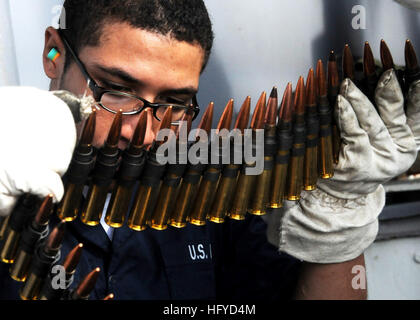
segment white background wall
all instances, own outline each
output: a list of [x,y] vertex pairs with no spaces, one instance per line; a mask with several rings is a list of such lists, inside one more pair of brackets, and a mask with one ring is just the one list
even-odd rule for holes
[[[306,76],[309,68],[315,65],[318,58],[326,59],[330,49],[340,53],[345,43],[349,43],[354,55],[362,55],[363,41],[369,41],[376,57],[379,57],[379,39],[385,39],[393,54],[396,63],[404,63],[404,42],[407,37],[412,40],[420,56],[419,14],[402,7],[391,0],[263,0],[256,1],[234,0],[205,0],[211,15],[216,35],[213,54],[203,75],[199,95],[199,103],[205,107],[209,101],[215,101],[217,109],[214,119],[217,119],[228,99],[235,98],[235,109],[239,110],[240,106],[247,95],[251,95],[254,104],[263,90],[270,91],[274,85],[278,87],[281,95],[288,81],[292,81],[294,85],[300,74]],[[20,81],[20,85],[29,85],[47,89],[48,81],[42,70],[41,58],[45,28],[56,20],[58,13],[55,9],[61,0],[0,0],[2,5],[9,1],[17,63],[17,75],[13,68],[1,72],[10,74],[9,83]],[[401,299],[420,299],[419,278],[419,264],[413,265],[413,249],[419,247],[418,238],[404,240],[402,244],[397,241],[376,244],[368,250],[366,260],[368,265],[370,298]],[[352,8],[356,5],[363,5],[366,10],[366,30],[356,30],[352,28]],[[8,24],[0,10],[0,27]],[[13,52],[13,46],[5,48],[2,54]],[[395,252],[406,259],[395,259]]]
[[[203,106],[214,100],[220,114],[228,99],[235,98],[237,111],[247,95],[251,95],[254,104],[263,90],[270,91],[274,85],[278,87],[281,95],[288,81],[295,83],[300,75],[306,76],[309,68],[314,65],[319,57],[325,61],[330,49],[341,52],[345,43],[349,43],[355,55],[361,55],[364,41],[369,41],[376,57],[379,57],[379,40],[385,38],[392,52],[396,63],[403,63],[403,50],[405,38],[410,38],[420,50],[420,37],[416,32],[420,25],[419,14],[403,7],[390,0],[261,0],[257,1],[231,0],[205,0],[213,22],[215,35],[214,52],[203,75],[200,90],[199,101]],[[41,56],[45,28],[57,19],[56,5],[62,4],[62,0],[9,0],[18,64],[18,74],[21,85],[31,85],[48,89],[48,80],[44,75],[41,63]],[[353,30],[351,23],[353,18],[352,7],[360,4],[366,8],[366,30]]]

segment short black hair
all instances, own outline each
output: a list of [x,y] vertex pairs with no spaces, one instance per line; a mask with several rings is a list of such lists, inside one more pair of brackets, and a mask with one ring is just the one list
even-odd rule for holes
[[[61,30],[77,52],[87,45],[94,46],[99,44],[104,24],[111,22],[125,22],[134,27],[164,35],[180,41],[199,45],[205,52],[203,70],[207,62],[211,52],[214,36],[209,15],[203,0],[65,0],[63,5],[64,9],[61,16],[59,25]],[[65,70],[70,63],[70,58],[67,54]]]

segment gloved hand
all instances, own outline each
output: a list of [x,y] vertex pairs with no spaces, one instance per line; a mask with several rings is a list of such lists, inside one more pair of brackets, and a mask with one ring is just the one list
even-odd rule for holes
[[0,163],[0,216],[9,215],[19,196],[26,192],[38,195],[42,198],[52,193],[56,202],[62,198],[64,192],[61,177],[65,172],[71,160],[76,141],[76,129],[74,119],[68,105],[50,92],[28,87],[0,87],[0,148],[1,152]]
[[317,263],[336,263],[351,260],[363,253],[376,237],[378,229],[378,216],[385,205],[385,192],[382,184],[407,170],[412,164],[417,154],[415,139],[408,125],[404,110],[404,98],[394,71],[389,69],[381,76],[375,94],[375,99],[380,115],[365,95],[348,79],[344,80],[337,100],[336,117],[342,140],[339,161],[335,168],[334,177],[328,180],[319,180],[317,189],[309,192],[303,191],[299,202],[286,201],[284,212],[281,222],[279,236],[279,246],[280,250],[305,261]]
[[395,0],[395,1],[404,6],[410,9],[417,10],[419,10],[420,12],[420,0]]
[[407,122],[411,129],[415,138],[417,146],[417,150],[420,150],[420,79],[411,84],[409,90],[407,98]]

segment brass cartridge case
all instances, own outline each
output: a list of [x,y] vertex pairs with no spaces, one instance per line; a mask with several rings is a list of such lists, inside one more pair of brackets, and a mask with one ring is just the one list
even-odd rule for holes
[[65,192],[62,200],[59,204],[57,208],[57,213],[60,220],[73,221],[78,215],[80,209],[80,205],[82,202],[82,197],[84,185],[82,184],[66,183],[65,188],[66,192]]
[[[136,181],[136,180],[140,178],[144,167],[146,156],[145,152],[141,151],[138,155],[127,152],[124,153],[122,159],[123,159],[118,173],[116,185],[114,188],[107,210],[105,217],[105,222],[110,226],[114,228],[119,228],[124,224],[126,215],[128,211]],[[135,148],[133,146],[130,150]]]
[[10,275],[14,281],[23,282],[26,280],[30,265],[33,255],[28,253],[23,250],[19,250],[17,254],[13,265],[11,266],[10,271]]
[[[263,215],[267,213],[266,209],[270,207],[270,200],[272,191],[271,191],[275,157],[277,148],[276,133],[276,127],[275,123],[271,125],[266,124],[264,132],[264,169],[262,173],[256,177],[256,181],[255,196],[251,200],[249,212],[255,215]],[[277,103],[274,104],[277,106]]]
[[252,198],[251,196],[251,201],[249,209],[249,213],[256,215],[265,215],[269,200],[269,189],[270,187],[273,168],[273,156],[264,156],[264,171],[260,175],[256,176],[256,182],[255,191]]
[[13,264],[10,268],[10,275],[13,280],[20,282],[24,282],[28,275],[35,250],[37,244],[41,239],[45,238],[48,233],[48,228],[49,227],[45,226],[44,230],[36,231],[34,228],[26,229],[22,234],[20,242],[20,247],[18,248],[15,260]]
[[20,234],[20,233],[10,228],[7,229],[5,238],[3,241],[3,245],[0,254],[0,258],[3,263],[11,264],[14,263],[21,235]]
[[157,193],[159,189],[159,184],[150,186],[144,185],[140,185],[135,197],[135,201],[131,210],[127,223],[128,227],[136,231],[141,231],[146,229],[150,220],[151,212],[153,209],[155,202],[156,204]]
[[182,183],[180,187],[179,194],[180,196],[182,193],[182,196],[178,198],[175,204],[175,208],[172,215],[170,219],[170,225],[177,228],[182,228],[186,226],[189,212],[191,207],[191,201],[195,196],[197,192],[198,188],[198,184]]
[[[90,173],[93,168],[95,163],[94,156],[95,152],[94,148],[89,145],[88,147],[82,145],[76,148],[68,170],[63,178],[64,182],[65,190],[63,197],[57,207],[57,214],[60,220],[68,221],[69,222],[75,220],[79,213],[83,200],[83,190]],[[93,135],[94,127],[90,121],[89,129],[91,130],[91,134]]]
[[305,148],[305,144],[294,144],[294,151],[298,150],[298,154],[292,154],[289,165],[289,169],[287,179],[287,190],[286,199],[292,201],[296,201],[300,199],[300,194],[303,188],[303,171],[304,159],[303,155]]
[[6,216],[8,217],[3,217],[1,218],[0,227],[0,242],[5,236],[8,225],[10,217],[10,215]]
[[331,135],[329,136],[324,136],[320,137],[319,150],[319,169],[320,177],[323,179],[328,179],[332,177],[333,177],[333,156],[332,137]]
[[81,217],[81,221],[86,224],[90,226],[95,226],[99,224],[105,204],[107,196],[108,190],[109,185],[99,185],[93,184],[89,190],[88,197],[87,195],[87,200],[82,211]]
[[[316,185],[318,177],[318,169],[317,165],[318,159],[318,149],[317,145],[313,145],[306,148],[305,152],[304,161],[304,173],[303,178],[304,190],[309,191],[316,189]],[[312,142],[315,144],[318,139],[314,136],[308,136],[307,143]]]
[[332,125],[332,140],[333,158],[333,162],[336,164],[338,164],[339,160],[339,156],[341,144],[341,140],[339,131],[337,126],[334,122]]
[[177,152],[177,162],[174,164],[168,164],[167,171],[163,179],[161,187],[153,213],[152,213],[150,226],[154,229],[159,230],[165,230],[175,206],[175,203],[179,189],[181,180],[187,167],[187,163],[180,163],[180,159],[187,159],[187,145],[183,142],[178,145]]
[[286,182],[288,170],[288,163],[290,151],[288,150],[279,150],[277,154],[277,160],[274,167],[271,187],[271,191],[269,201],[269,208],[280,208],[283,206],[283,202],[285,195]]
[[0,250],[0,260],[5,263],[13,263],[18,249],[20,240],[21,238],[21,234],[28,220],[29,219],[39,203],[39,198],[36,196],[28,194],[25,194],[19,198],[17,203],[9,217],[8,225],[5,231],[4,236]]
[[170,214],[172,211],[177,190],[177,186],[173,185],[169,185],[162,183],[158,199],[157,200],[155,208],[151,218],[150,226],[154,229],[159,230],[164,230],[167,228],[167,224]]
[[[120,228],[124,223],[125,215],[128,211],[131,198],[132,194],[133,187],[131,186],[119,184],[116,188],[115,192],[113,192],[108,209],[106,214],[105,219],[106,224],[114,228]],[[114,200],[118,198],[118,202]]]
[[215,197],[215,191],[217,187],[220,173],[220,169],[215,167],[211,167],[205,172],[205,176],[202,178],[194,205],[190,215],[190,223],[198,226],[202,226],[206,224],[206,219],[210,209],[210,207]]
[[220,181],[209,215],[208,219],[213,222],[218,223],[223,223],[230,207],[238,176],[238,172],[240,165],[229,164],[225,167],[223,175],[220,180]]
[[[236,220],[244,220],[249,207],[250,200],[252,191],[255,189],[255,183],[257,176],[255,175],[245,175],[245,168],[242,168],[241,172],[240,172],[236,188],[234,194],[231,207],[228,213],[229,218]],[[247,166],[252,167],[252,165],[246,165]]]
[[320,126],[318,151],[318,162],[319,176],[323,179],[328,179],[332,177],[334,169],[333,168],[334,157],[333,154],[333,142],[332,119],[328,100],[327,96],[320,96],[318,101],[320,118]]
[[37,300],[39,297],[42,287],[43,283],[43,279],[39,277],[35,274],[31,273],[28,277],[25,282],[25,285],[21,288],[20,293],[19,293],[22,300]]
[[201,173],[204,169],[204,165],[198,164],[199,165],[194,165],[192,169],[188,170],[182,181],[180,186],[179,191],[175,204],[175,208],[172,213],[170,220],[170,225],[177,228],[182,228],[186,226],[195,199],[197,194],[200,183],[201,177]]

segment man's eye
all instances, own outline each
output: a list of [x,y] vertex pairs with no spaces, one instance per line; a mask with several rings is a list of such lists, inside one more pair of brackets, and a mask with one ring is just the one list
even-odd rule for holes
[[188,101],[184,99],[179,99],[171,97],[167,97],[169,98],[166,98],[166,103],[171,104],[186,105],[188,104]]
[[103,81],[102,80],[103,86],[103,87],[109,90],[120,91],[127,92],[131,92],[134,91],[130,88],[125,87],[115,84],[110,83]]

